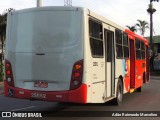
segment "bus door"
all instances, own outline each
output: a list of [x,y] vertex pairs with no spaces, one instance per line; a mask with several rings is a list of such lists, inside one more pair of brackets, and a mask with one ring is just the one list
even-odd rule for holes
[[146,72],[145,79],[145,83],[148,82],[149,82],[149,71],[150,67],[149,62],[149,51],[148,53],[149,49],[147,45],[146,44],[146,50],[145,48],[146,51],[145,52],[146,56],[145,54],[146,58]]
[[133,89],[135,88],[135,68],[136,70],[135,63],[135,41],[133,39],[129,39],[130,43],[130,88]]
[[114,52],[115,54],[114,49],[114,36],[113,27],[111,31],[111,28],[111,27],[107,27],[110,28],[108,31],[108,29],[104,29],[104,34],[105,50],[105,81],[106,85],[105,83],[106,88],[105,86],[106,90],[105,88],[106,92],[106,98],[114,96],[115,90],[114,92],[115,76],[115,56]]

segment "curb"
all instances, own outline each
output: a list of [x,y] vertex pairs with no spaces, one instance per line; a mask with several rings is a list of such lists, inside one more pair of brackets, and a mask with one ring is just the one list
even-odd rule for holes
[[150,78],[160,78],[160,76],[150,76]]
[[150,79],[153,79],[160,80],[160,76],[150,76]]

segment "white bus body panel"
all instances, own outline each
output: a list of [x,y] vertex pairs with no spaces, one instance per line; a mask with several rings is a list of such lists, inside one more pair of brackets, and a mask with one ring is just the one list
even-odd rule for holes
[[[110,70],[111,66],[109,62],[106,69],[105,56],[102,58],[93,58],[91,54],[91,50],[89,36],[89,19],[90,17],[95,19],[102,23],[104,28],[112,28],[111,32],[112,30],[115,34],[115,28],[121,29],[122,31],[125,29],[120,26],[107,19],[85,9],[74,7],[45,7],[33,9],[23,10],[9,14],[8,25],[11,29],[7,29],[7,42],[5,59],[10,61],[12,65],[15,87],[31,90],[46,91],[60,91],[69,90],[72,71],[73,64],[78,61],[82,59],[84,64],[83,78],[82,83],[85,83],[87,86],[87,103],[103,103],[107,101],[112,97],[111,95],[110,76],[108,75],[106,79],[106,74],[111,74]],[[123,78],[122,69],[116,69],[117,68],[122,68],[122,60],[116,59],[116,52],[115,50],[115,85],[114,87],[116,92],[118,79],[121,74]],[[34,81],[44,81],[48,82],[48,88],[42,88],[34,87]],[[98,66],[95,66],[95,61]]]
[[[22,88],[30,90],[49,91],[56,91],[69,90],[73,64],[77,61],[83,59],[83,40],[82,42],[83,36],[82,30],[83,22],[82,24],[83,15],[81,10],[76,8],[72,8],[52,7],[47,7],[45,8],[35,8],[26,10],[22,10],[17,12],[12,12],[12,14],[9,14],[8,26],[6,26],[11,28],[7,32],[7,42],[5,59],[9,60],[11,63],[13,72],[14,80],[15,87]],[[48,88],[42,88],[34,87],[34,81],[43,81],[48,82]]]
[[[89,39],[89,35],[88,31],[89,31],[88,27],[89,25],[87,24],[87,30],[86,28],[87,33],[84,35],[88,34],[87,38],[86,36],[87,41],[83,42],[85,43],[84,55],[86,55],[83,57],[89,59],[84,61],[89,61],[85,63],[88,64],[87,73],[88,73],[86,78],[90,78],[87,82],[88,85],[91,85],[91,92],[89,87],[87,90],[89,89],[87,97],[88,102],[90,102],[91,99],[91,103],[103,103],[107,101],[116,97],[116,93],[117,87],[118,78],[122,75],[123,75],[122,69],[116,69],[117,68],[122,68],[122,60],[117,59],[116,56],[116,50],[115,52],[115,80],[114,89],[115,93],[114,96],[111,96],[111,76],[111,64],[109,63],[107,63],[107,68],[105,68],[106,63],[105,62],[105,56],[104,54],[104,58],[93,58],[91,54],[90,44]],[[115,29],[117,28],[122,30],[123,32],[124,30],[124,28],[113,22],[105,18],[94,13],[90,11],[88,13],[88,19],[86,19],[87,22],[86,23],[89,21],[89,18],[91,18],[103,23],[103,28],[107,28],[106,29],[114,32],[114,38],[115,38]],[[98,66],[94,66],[95,61]],[[124,92],[126,92],[124,85]],[[114,39],[114,43],[116,43],[115,40],[115,39]],[[89,46],[89,50],[88,48]],[[89,56],[91,57],[88,57]],[[89,77],[90,76],[92,77]]]

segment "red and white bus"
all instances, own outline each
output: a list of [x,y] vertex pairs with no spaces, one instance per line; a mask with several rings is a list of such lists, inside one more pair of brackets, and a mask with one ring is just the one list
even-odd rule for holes
[[109,20],[94,13],[87,9],[79,7],[42,7],[38,8],[33,8],[10,12],[8,16],[6,42],[5,67],[4,94],[9,97],[13,97],[26,99],[39,100],[58,102],[89,103],[104,103],[114,98],[115,104],[121,104],[123,94],[137,90],[137,91],[141,91],[143,84],[149,82],[149,68],[148,41],[145,39]]

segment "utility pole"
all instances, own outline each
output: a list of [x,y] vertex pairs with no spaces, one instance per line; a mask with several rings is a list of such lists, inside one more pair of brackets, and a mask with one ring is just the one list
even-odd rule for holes
[[[153,10],[152,0],[150,0],[150,5],[152,5],[151,7],[152,11],[151,13],[150,11],[150,42],[151,50],[153,50],[153,12],[154,14]],[[155,9],[155,11],[156,11],[156,10]]]
[[64,6],[72,6],[72,0],[64,0]]
[[150,45],[151,49],[153,52],[153,54],[151,58],[150,59],[150,69],[153,69],[154,71],[154,58],[155,56],[154,57],[155,53],[154,55],[153,41],[153,16],[152,16],[155,11],[156,13],[156,9],[152,7],[154,6],[153,5],[152,2],[155,1],[159,2],[159,0],[150,0],[149,8],[147,10],[148,13],[150,13]]
[[152,2],[155,1],[159,2],[159,0],[150,0],[149,8],[147,10],[148,13],[150,13],[150,46],[152,51],[153,49],[153,13],[157,11],[155,10],[157,9],[153,8],[153,6]]
[[37,7],[41,7],[42,5],[42,0],[37,0]]

